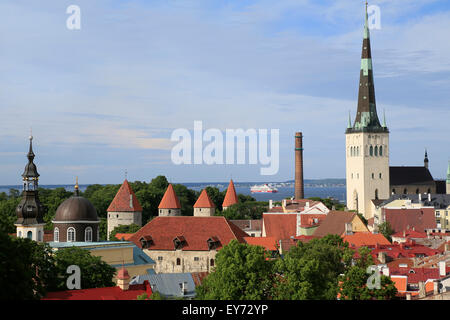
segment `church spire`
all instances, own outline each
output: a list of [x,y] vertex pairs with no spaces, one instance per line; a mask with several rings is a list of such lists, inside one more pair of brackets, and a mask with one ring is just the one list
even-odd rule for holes
[[387,127],[381,125],[377,114],[376,105],[372,63],[370,39],[370,34],[368,22],[368,14],[367,3],[366,1],[364,30],[363,35],[363,41],[361,59],[361,63],[359,87],[357,110],[356,117],[352,128],[348,128],[347,132],[371,131],[378,132],[383,132],[388,131]]
[[427,149],[425,149],[424,165],[424,167],[428,169],[429,160],[428,158]]

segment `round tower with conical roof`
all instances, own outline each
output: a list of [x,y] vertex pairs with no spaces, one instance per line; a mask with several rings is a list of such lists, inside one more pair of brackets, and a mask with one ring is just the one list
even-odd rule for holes
[[107,238],[109,241],[110,235],[114,228],[120,225],[128,225],[135,224],[142,227],[142,207],[139,202],[127,179],[125,179],[107,210]]
[[43,241],[44,229],[45,223],[43,217],[44,213],[44,209],[39,199],[38,192],[38,184],[39,176],[36,165],[34,163],[35,155],[32,148],[33,135],[30,135],[29,140],[29,151],[27,155],[28,162],[22,175],[23,189],[22,199],[16,209],[17,219],[15,223],[18,238],[28,238],[37,241]]
[[225,210],[229,207],[233,205],[238,203],[238,198],[235,189],[233,180],[231,178],[222,206],[223,210]]
[[210,198],[205,188],[203,190],[200,195],[193,207],[194,207],[194,216],[206,217],[213,216],[214,216],[215,212],[215,205],[213,201]]
[[172,185],[170,183],[158,207],[159,212],[159,216],[180,216],[181,214],[181,207],[180,202],[176,194]]

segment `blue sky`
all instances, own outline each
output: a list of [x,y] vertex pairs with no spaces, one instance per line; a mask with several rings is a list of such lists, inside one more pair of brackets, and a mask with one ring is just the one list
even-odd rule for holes
[[[253,1],[186,0],[132,1],[107,0],[35,1],[7,0],[0,3],[0,105],[2,111],[0,137],[0,184],[18,184],[26,161],[29,127],[33,127],[34,147],[42,184],[71,184],[78,175],[80,183],[121,183],[126,168],[130,180],[147,181],[159,174],[167,175],[172,182],[225,181],[232,176],[235,181],[281,181],[294,178],[294,132],[302,130],[304,137],[305,178],[345,178],[345,131],[349,111],[355,116],[364,14],[364,1],[269,0]],[[385,111],[390,134],[390,165],[423,165],[424,148],[428,149],[431,172],[435,178],[444,178],[450,156],[450,93],[450,3],[445,0],[382,0],[369,2],[381,8],[381,29],[371,31],[372,50],[378,113]],[[280,129],[280,169],[276,176],[260,176],[260,165],[173,165],[170,158],[172,131],[178,128],[193,130],[194,120],[202,120],[204,128],[233,129]],[[71,3],[81,7],[81,30],[68,30],[66,9]]]

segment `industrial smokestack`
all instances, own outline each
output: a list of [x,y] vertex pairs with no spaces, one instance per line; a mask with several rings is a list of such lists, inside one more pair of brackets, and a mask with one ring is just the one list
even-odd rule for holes
[[295,135],[295,199],[304,199],[304,190],[303,169],[303,152],[302,137],[302,133],[298,131]]

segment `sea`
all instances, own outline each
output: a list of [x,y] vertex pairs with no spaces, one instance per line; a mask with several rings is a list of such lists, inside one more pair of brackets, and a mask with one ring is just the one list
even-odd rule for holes
[[[272,200],[277,201],[294,196],[294,185],[285,183],[281,184],[274,184],[278,191],[277,193],[251,193],[250,188],[256,183],[235,183],[235,189],[238,194],[250,195],[258,201],[267,201]],[[345,204],[346,198],[346,189],[345,185],[339,185],[307,184],[304,186],[305,198],[314,197],[327,198],[331,198],[339,201]],[[187,187],[196,191],[200,191],[208,186],[216,187],[223,191],[228,187],[228,183],[182,183]],[[43,188],[53,189],[62,187],[69,191],[74,191],[74,185],[39,185]],[[22,190],[22,185],[9,185],[7,186],[0,186],[0,193],[4,192],[8,194],[10,189]],[[79,187],[80,191],[84,191],[89,185],[80,185]]]

